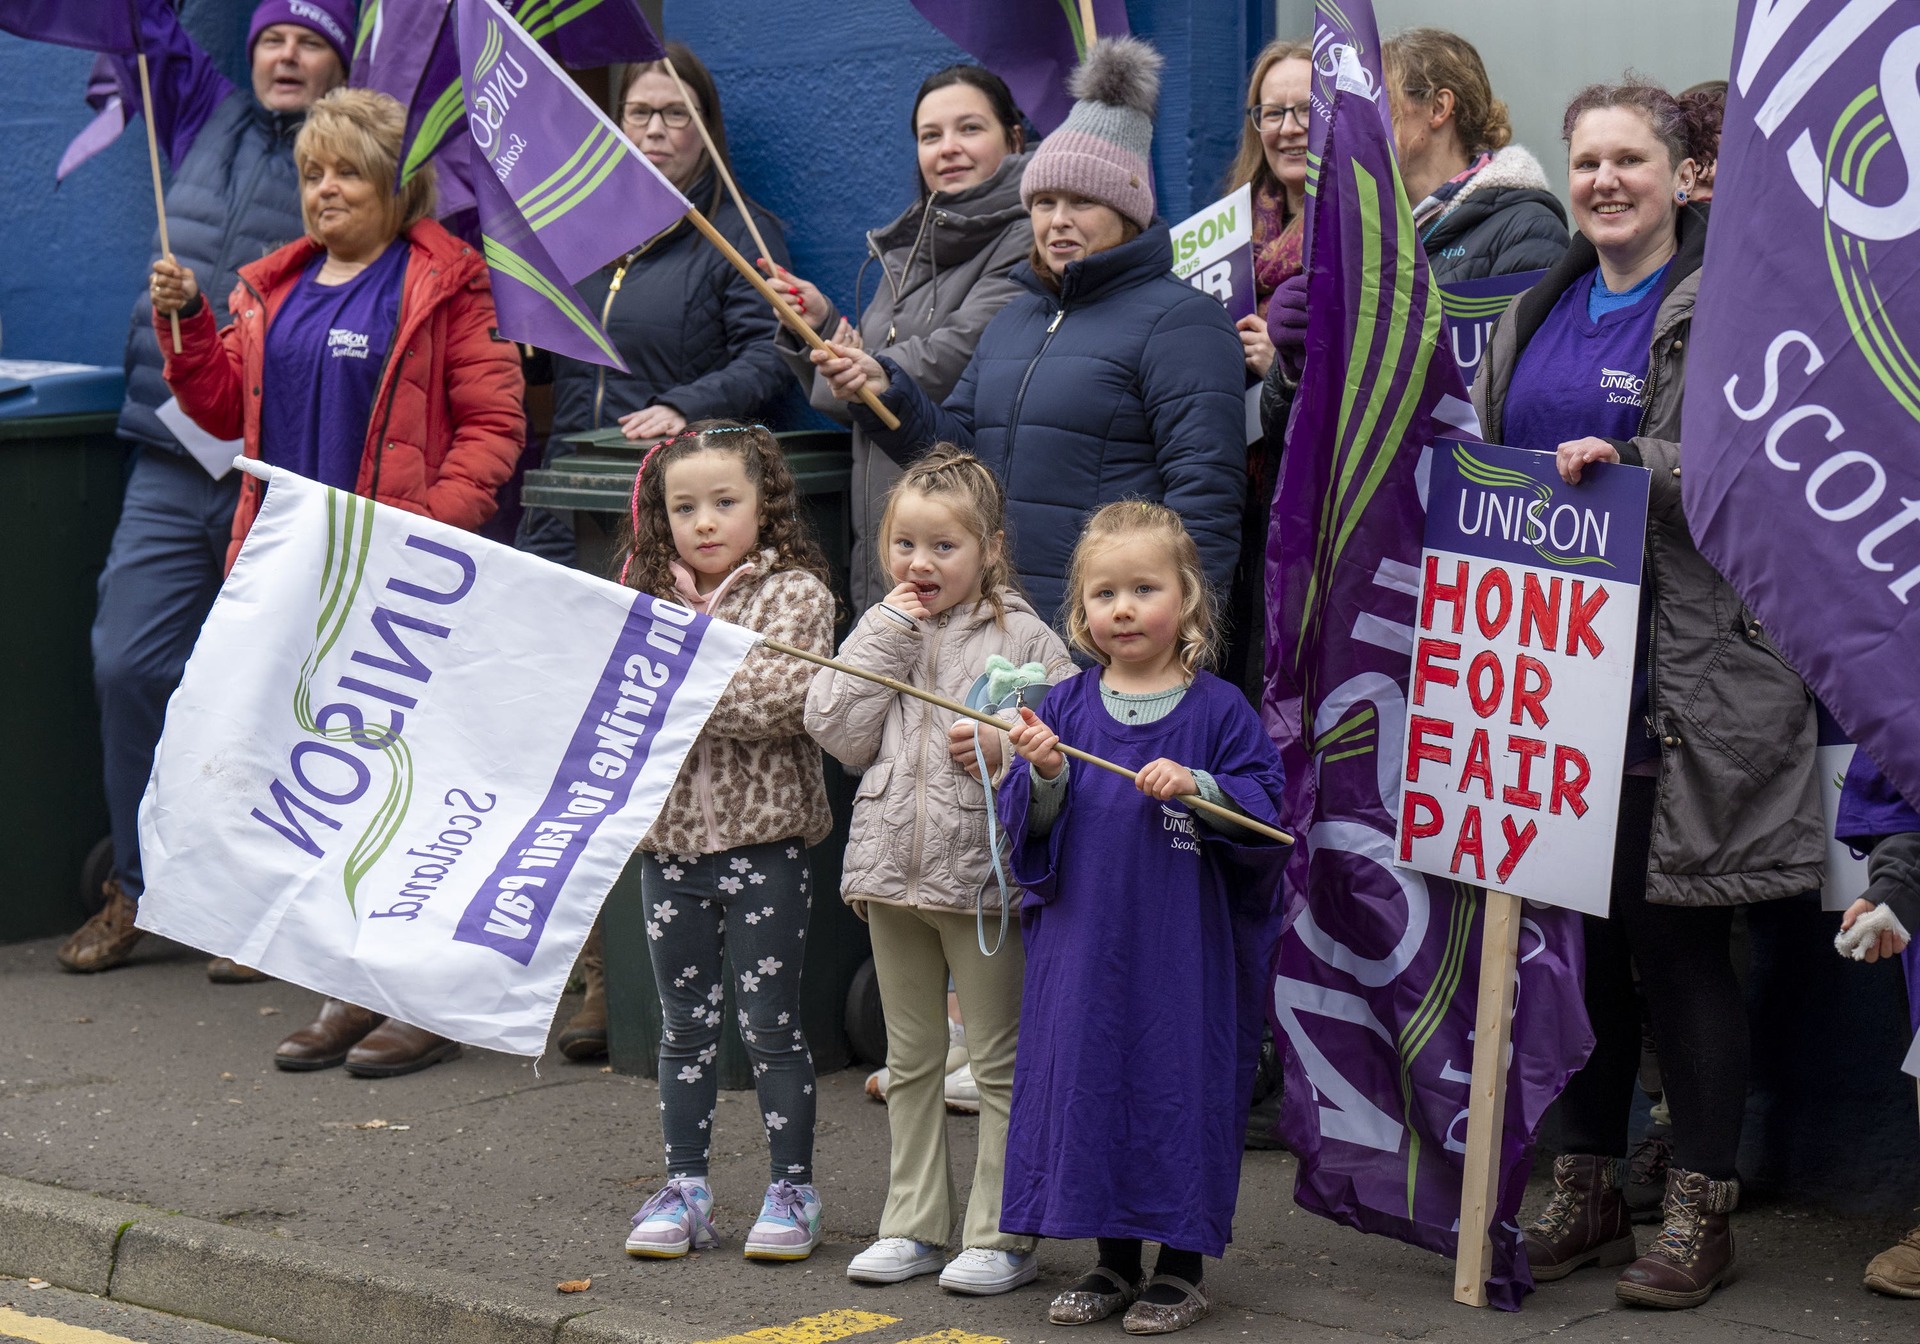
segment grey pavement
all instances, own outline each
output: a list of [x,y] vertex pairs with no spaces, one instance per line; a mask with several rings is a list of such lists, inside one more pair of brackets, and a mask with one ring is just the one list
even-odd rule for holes
[[[955,1344],[1079,1337],[1045,1324],[1045,1301],[1091,1259],[1086,1244],[1044,1243],[1040,1285],[990,1300],[948,1296],[929,1279],[878,1290],[848,1283],[844,1265],[873,1233],[885,1192],[887,1137],[884,1108],[865,1099],[858,1070],[822,1077],[817,1167],[829,1231],[824,1246],[804,1265],[745,1263],[737,1250],[766,1181],[766,1157],[750,1093],[723,1093],[713,1146],[722,1248],[678,1262],[632,1261],[620,1249],[629,1215],[663,1177],[655,1086],[550,1055],[539,1064],[481,1051],[407,1078],[369,1083],[341,1073],[281,1074],[269,1062],[276,1041],[309,1018],[318,997],[288,985],[212,986],[201,955],[151,938],[128,968],[90,978],[59,973],[48,941],[0,947],[0,1176],[145,1207],[130,1211],[76,1199],[60,1234],[112,1258],[112,1295],[230,1324],[284,1320],[265,1299],[329,1304],[316,1316],[337,1318],[346,1292],[371,1303],[364,1328],[335,1321],[313,1338],[423,1340],[455,1308],[476,1312],[465,1338],[644,1339],[690,1344],[851,1310],[862,1322],[759,1335],[759,1344],[824,1341],[852,1333],[875,1344],[933,1337]],[[1859,1287],[1860,1267],[1905,1230],[1901,1222],[1836,1218],[1804,1206],[1760,1205],[1737,1219],[1744,1277],[1696,1313],[1651,1313],[1618,1307],[1607,1275],[1590,1270],[1535,1294],[1517,1314],[1472,1311],[1451,1302],[1451,1264],[1426,1252],[1338,1227],[1292,1206],[1293,1160],[1283,1152],[1247,1154],[1233,1248],[1207,1275],[1217,1308],[1189,1339],[1678,1340],[1739,1344],[1786,1340],[1920,1341],[1920,1302],[1882,1299]],[[974,1121],[952,1120],[957,1179],[970,1173]],[[591,1278],[587,1292],[560,1296],[557,1283]],[[0,1243],[0,1271],[23,1274],[7,1258],[23,1251]],[[55,1255],[54,1232],[23,1254]]]
[[[28,1280],[0,1278],[0,1341],[26,1341],[37,1344],[60,1340],[61,1344],[106,1344],[107,1340],[144,1344],[253,1344],[262,1337],[235,1331]],[[71,1335],[72,1330],[93,1332],[102,1339]]]

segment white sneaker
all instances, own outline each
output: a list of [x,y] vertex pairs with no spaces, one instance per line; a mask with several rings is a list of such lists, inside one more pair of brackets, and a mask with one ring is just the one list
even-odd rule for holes
[[966,1064],[969,1058],[964,1024],[949,1021],[949,1048],[944,1072],[949,1073]]
[[980,1248],[966,1248],[947,1265],[940,1275],[939,1284],[943,1289],[958,1294],[984,1296],[1004,1293],[1034,1280],[1037,1274],[1037,1259],[1034,1253]]
[[948,1110],[962,1114],[978,1114],[980,1107],[979,1093],[970,1068],[970,1064],[963,1064],[946,1075],[944,1082],[945,1103]]
[[881,1284],[894,1283],[940,1270],[941,1248],[908,1238],[889,1237],[879,1239],[852,1259],[847,1268],[847,1277],[858,1282]]
[[871,1072],[865,1080],[864,1089],[867,1096],[874,1101],[885,1103],[890,1081],[889,1070],[884,1066]]

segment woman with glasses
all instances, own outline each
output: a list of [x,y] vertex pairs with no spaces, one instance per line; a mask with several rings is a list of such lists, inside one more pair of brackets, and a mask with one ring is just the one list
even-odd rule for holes
[[1269,43],[1256,58],[1249,86],[1247,120],[1243,125],[1239,150],[1228,176],[1227,192],[1252,186],[1257,312],[1238,323],[1247,366],[1253,376],[1265,378],[1276,354],[1268,330],[1268,311],[1273,294],[1287,280],[1302,273],[1311,79],[1311,47],[1306,43],[1282,40]]
[[[670,436],[692,421],[713,418],[756,420],[790,380],[773,342],[778,323],[752,286],[684,220],[584,280],[576,287],[589,310],[600,319],[629,372],[554,355],[553,422],[547,459],[570,450],[564,436],[616,426],[632,441]],[[722,159],[729,154],[720,100],[709,70],[684,44],[667,44],[685,94],[659,61],[631,64],[616,72],[616,118],[632,144],[748,257],[759,250],[707,154],[694,119],[701,116]],[[519,547],[568,564],[576,555],[571,514],[535,509],[522,516]],[[750,203],[759,232],[782,265],[788,260],[779,221]]]

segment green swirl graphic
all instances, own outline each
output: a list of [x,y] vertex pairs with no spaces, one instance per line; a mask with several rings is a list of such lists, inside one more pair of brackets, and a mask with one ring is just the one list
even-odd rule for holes
[[400,828],[409,807],[414,777],[411,753],[403,737],[381,728],[319,728],[312,707],[312,684],[318,670],[338,642],[362,583],[373,537],[374,507],[371,502],[338,490],[326,489],[328,541],[319,590],[321,603],[314,644],[302,666],[293,699],[294,719],[301,730],[324,741],[379,747],[389,769],[389,784],[381,806],[349,855],[342,881],[349,908],[357,913],[356,899],[359,882],[383,855]]
[[[1455,445],[1453,455],[1462,477],[1471,483],[1486,489],[1512,488],[1530,491],[1542,502],[1550,502],[1553,494],[1551,487],[1537,482],[1524,474],[1480,461],[1462,446]],[[1573,567],[1599,564],[1611,568],[1613,563],[1600,556],[1581,556],[1561,555],[1538,543],[1532,543],[1533,549],[1551,564],[1562,567]]]
[[[1835,227],[1827,201],[1822,202],[1822,225],[1830,273],[1854,341],[1889,394],[1913,417],[1920,421],[1920,367],[1888,317],[1886,299],[1872,277],[1872,264],[1866,243]],[[1825,178],[1864,198],[1868,175],[1875,158],[1894,139],[1883,112],[1873,110],[1881,99],[1877,84],[1868,87],[1843,110],[1830,135],[1824,162]]]

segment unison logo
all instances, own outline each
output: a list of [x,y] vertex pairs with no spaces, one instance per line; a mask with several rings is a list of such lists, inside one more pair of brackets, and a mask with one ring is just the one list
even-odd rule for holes
[[1612,515],[1587,507],[1553,503],[1553,488],[1521,473],[1485,463],[1457,444],[1452,451],[1463,479],[1480,489],[1463,491],[1458,502],[1458,527],[1463,535],[1495,537],[1528,545],[1550,564],[1561,568],[1591,565],[1614,566],[1604,557]]

